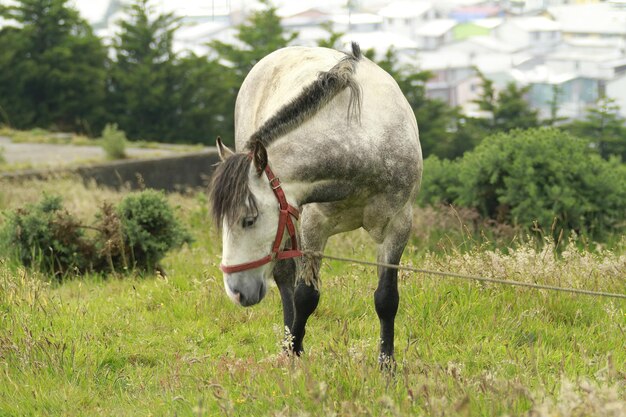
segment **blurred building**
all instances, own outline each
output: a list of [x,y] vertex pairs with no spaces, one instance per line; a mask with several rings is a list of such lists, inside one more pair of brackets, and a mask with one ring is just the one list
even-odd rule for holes
[[[581,117],[588,106],[604,95],[614,98],[626,116],[626,0],[601,1],[595,0],[508,0],[494,1],[472,0],[350,0],[302,0],[296,1],[274,0],[278,14],[285,29],[299,33],[298,44],[316,45],[320,39],[329,39],[328,27],[343,34],[339,41],[345,46],[352,41],[359,42],[363,50],[373,49],[379,59],[391,48],[396,51],[400,64],[431,71],[434,78],[427,83],[427,94],[473,114],[476,110],[473,102],[480,93],[480,80],[477,76],[477,69],[494,81],[496,88],[502,88],[510,81],[529,87],[528,101],[545,117],[549,116],[551,102],[558,99],[560,116],[571,118]],[[175,48],[178,53],[209,54],[207,42],[216,39],[231,43],[237,43],[234,26],[244,21],[250,13],[264,6],[249,0],[152,0],[157,12],[173,12],[182,17],[183,26],[176,33]],[[109,39],[115,34],[115,22],[124,18],[124,7],[130,0],[73,0],[102,36]]]

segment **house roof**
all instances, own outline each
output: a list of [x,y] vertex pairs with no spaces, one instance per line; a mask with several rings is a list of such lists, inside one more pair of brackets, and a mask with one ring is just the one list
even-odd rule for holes
[[622,57],[615,59],[609,60],[600,65],[603,67],[608,68],[613,68],[622,67],[626,66],[626,57]]
[[306,16],[322,14],[327,14],[328,12],[326,9],[314,7],[307,3],[293,2],[284,5],[278,8],[276,12],[277,16],[282,18],[286,18],[298,16]]
[[383,19],[381,16],[375,14],[367,13],[353,13],[349,15],[347,14],[341,14],[333,15],[331,19],[333,23],[346,25],[351,24],[359,25],[360,24],[378,24],[382,23]]
[[557,51],[549,54],[546,58],[551,60],[574,61],[599,62],[606,62],[622,58],[624,55],[618,50],[602,50],[595,50],[597,51],[589,50],[569,50]]
[[474,53],[478,54],[483,53],[513,53],[518,51],[524,49],[491,36],[473,36],[468,38],[445,45],[440,48],[441,50],[462,51],[466,53]]
[[526,31],[532,32],[533,31],[557,31],[561,29],[561,25],[557,22],[553,20],[546,17],[540,16],[533,16],[531,17],[518,17],[509,19],[509,23],[510,22],[521,28]]
[[564,44],[571,47],[592,48],[604,48],[617,49],[626,47],[626,43],[623,39],[615,38],[605,38],[593,37],[583,38],[571,37],[564,40]]
[[342,36],[341,41],[347,45],[352,41],[358,42],[362,50],[373,49],[380,53],[384,53],[391,47],[397,50],[408,49],[417,49],[418,46],[416,42],[405,36],[395,33],[384,31],[373,31],[369,32],[349,32]]
[[216,1],[208,2],[204,0],[160,0],[161,7],[166,11],[175,13],[177,16],[190,17],[222,16],[226,16],[230,14],[230,7],[227,2],[221,1]]
[[476,36],[471,38],[467,39],[467,42],[475,44],[491,50],[495,52],[515,52],[521,48],[506,42],[501,41],[501,40],[491,36]]
[[500,25],[503,21],[503,19],[498,17],[491,17],[489,18],[477,19],[470,22],[478,26],[483,27],[487,29],[492,29]]
[[506,71],[530,59],[530,55],[522,53],[517,54],[499,53],[491,53],[474,55],[463,51],[440,51],[420,52],[416,59],[418,68],[434,71],[450,69],[456,69],[476,67],[486,74],[495,73]]
[[553,71],[544,65],[540,65],[528,70],[522,71],[524,70],[515,69],[511,70],[511,74],[516,81],[524,85],[533,84],[561,84],[574,79],[579,78],[579,75],[571,72]]
[[378,14],[383,17],[388,18],[409,18],[422,16],[424,14],[432,8],[432,4],[427,1],[408,1],[396,1],[391,3],[379,10]]
[[483,5],[472,5],[468,6],[465,6],[454,9],[449,12],[449,16],[454,18],[462,22],[466,22],[471,21],[478,18],[486,18],[497,15],[501,12],[501,8],[499,6]]
[[418,28],[416,32],[418,36],[432,37],[436,37],[441,36],[450,31],[453,27],[457,25],[457,21],[452,19],[436,19],[427,22]]
[[227,28],[229,25],[224,22],[205,22],[192,25],[183,25],[176,33],[176,39],[183,41],[189,41],[193,42],[206,41],[215,34]]
[[316,46],[319,40],[327,40],[330,34],[319,26],[306,26],[308,27],[299,28],[297,32],[298,33],[297,42],[298,45],[307,46]]
[[618,7],[614,7],[607,3],[569,5],[549,7],[548,12],[554,19],[560,23],[563,32],[598,34],[617,34],[622,35],[626,34],[626,10]]
[[444,6],[449,8],[452,7],[457,7],[472,6],[479,5],[486,2],[484,1],[486,0],[439,0],[437,3],[438,6]]
[[94,23],[102,21],[109,6],[110,0],[73,0],[68,3],[75,7],[79,11],[81,16],[90,23]]

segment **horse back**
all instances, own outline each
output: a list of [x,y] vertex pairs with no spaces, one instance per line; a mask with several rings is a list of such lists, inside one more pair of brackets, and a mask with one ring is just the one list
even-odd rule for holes
[[[350,91],[344,90],[306,122],[275,142],[268,148],[273,166],[282,171],[289,171],[292,178],[313,181],[334,180],[352,182],[357,193],[362,188],[371,192],[414,194],[421,179],[422,159],[418,130],[413,111],[393,78],[369,59],[363,57],[357,64],[354,76],[361,89],[360,118],[350,118],[348,112],[351,100]],[[236,148],[242,151],[251,135],[280,109],[296,97],[324,71],[328,70],[344,57],[344,53],[325,48],[288,47],[278,50],[262,59],[251,71],[242,85],[237,100],[235,112]]]

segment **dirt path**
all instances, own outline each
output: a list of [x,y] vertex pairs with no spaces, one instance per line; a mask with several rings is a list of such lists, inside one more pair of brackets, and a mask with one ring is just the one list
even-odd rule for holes
[[[57,167],[67,165],[75,165],[81,162],[104,162],[106,158],[103,150],[98,146],[81,146],[57,144],[14,143],[7,137],[0,136],[0,148],[3,148],[3,154],[7,164],[14,165],[26,165],[33,168]],[[158,149],[127,148],[127,155],[131,158],[144,158],[166,156],[178,153],[172,150]]]

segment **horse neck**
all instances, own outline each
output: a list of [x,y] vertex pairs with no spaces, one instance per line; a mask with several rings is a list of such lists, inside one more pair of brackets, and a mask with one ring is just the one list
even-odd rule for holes
[[273,146],[268,152],[270,156],[270,165],[276,176],[280,178],[289,201],[299,206],[309,203],[337,201],[345,198],[352,190],[354,185],[333,175],[325,169],[322,161],[326,154],[322,151],[308,149],[302,146],[283,144],[283,146]]

